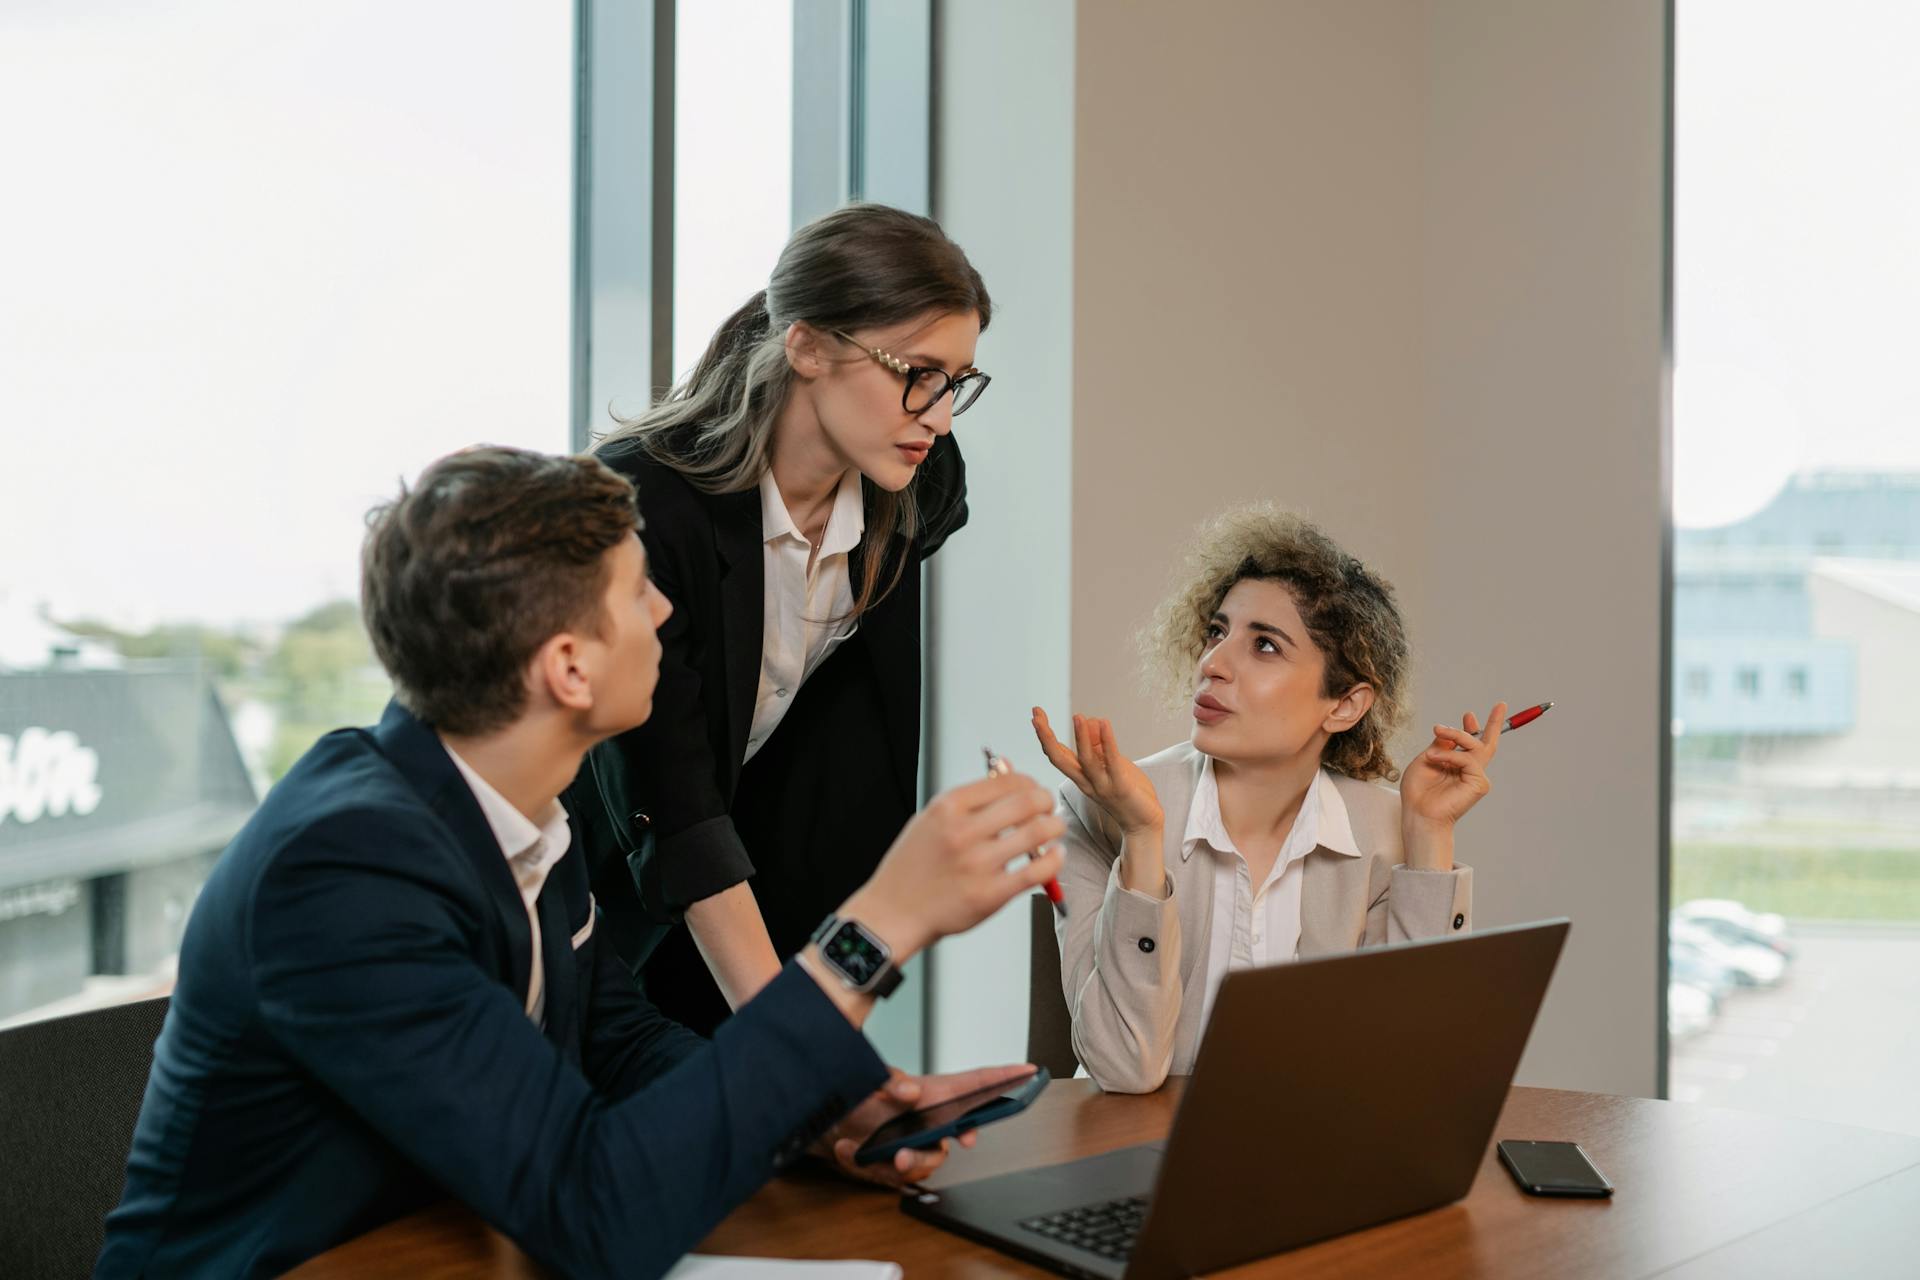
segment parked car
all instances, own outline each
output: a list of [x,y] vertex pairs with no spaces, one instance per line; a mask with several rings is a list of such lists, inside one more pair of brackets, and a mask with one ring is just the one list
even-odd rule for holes
[[1785,976],[1788,959],[1772,946],[1752,941],[1726,942],[1709,928],[1697,922],[1676,917],[1670,920],[1670,939],[1676,943],[1685,943],[1698,949],[1709,959],[1729,969],[1738,983],[1750,986],[1773,986]]
[[1677,981],[1699,989],[1709,995],[1716,1005],[1739,984],[1731,967],[1710,955],[1698,945],[1685,939],[1676,937],[1669,940],[1669,982]]
[[1667,1018],[1669,1038],[1675,1042],[1686,1039],[1707,1029],[1718,1011],[1718,1002],[1709,992],[1688,982],[1673,980],[1668,985]]
[[1673,916],[1706,929],[1721,941],[1731,944],[1749,943],[1768,946],[1790,961],[1794,954],[1784,918],[1776,913],[1753,912],[1738,901],[1727,899],[1696,899],[1682,904],[1674,910]]

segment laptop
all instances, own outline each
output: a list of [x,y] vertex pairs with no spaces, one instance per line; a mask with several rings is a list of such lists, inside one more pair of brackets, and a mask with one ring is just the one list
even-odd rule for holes
[[910,1215],[1065,1275],[1113,1280],[1157,1280],[1201,1274],[1452,1202],[1464,1196],[1474,1181],[1570,926],[1562,919],[1233,972],[1224,981],[1167,1140],[906,1196],[901,1206]]

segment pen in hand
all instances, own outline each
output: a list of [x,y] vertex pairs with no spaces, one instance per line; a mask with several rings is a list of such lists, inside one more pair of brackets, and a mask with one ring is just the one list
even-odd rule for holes
[[[1515,731],[1537,720],[1555,705],[1553,701],[1546,701],[1512,714],[1502,722],[1501,729],[1502,734]],[[1484,741],[1492,726],[1490,722],[1474,735]],[[1464,749],[1456,745],[1453,749],[1457,751]]]
[[[1043,886],[1046,895],[1058,916],[1065,919],[1067,912],[1063,894],[1056,877],[1049,877]],[[987,776],[991,777],[1012,773],[1012,766],[1005,758],[997,756],[991,749],[983,747]],[[1030,851],[1028,857],[1034,856]]]
[[1512,732],[1534,721],[1555,705],[1551,700],[1512,714],[1504,723],[1502,732]]

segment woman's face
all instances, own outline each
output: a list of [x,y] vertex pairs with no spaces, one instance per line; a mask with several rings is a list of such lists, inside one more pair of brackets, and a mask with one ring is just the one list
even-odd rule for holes
[[819,371],[801,382],[801,393],[808,396],[827,442],[842,460],[881,488],[895,493],[906,488],[936,439],[952,430],[952,395],[944,396],[922,413],[912,414],[902,407],[906,378],[869,357],[864,349],[878,347],[910,366],[940,368],[953,377],[972,365],[981,328],[976,313],[927,313],[901,325],[848,331],[858,347],[828,334],[815,335],[822,359],[810,367]]
[[1209,626],[1205,648],[1197,665],[1192,740],[1197,749],[1218,760],[1249,763],[1292,758],[1309,749],[1317,757],[1333,730],[1346,727],[1342,696],[1323,696],[1325,657],[1312,641],[1290,590],[1280,583],[1244,578],[1227,592]]

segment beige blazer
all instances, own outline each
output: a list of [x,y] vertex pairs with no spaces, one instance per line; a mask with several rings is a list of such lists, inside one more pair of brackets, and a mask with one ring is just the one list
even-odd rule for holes
[[[1154,785],[1165,814],[1165,860],[1170,891],[1164,900],[1122,888],[1118,871],[1121,836],[1112,818],[1069,783],[1061,788],[1065,859],[1060,879],[1069,914],[1057,923],[1065,995],[1072,1018],[1072,1047],[1089,1074],[1106,1091],[1136,1093],[1155,1091],[1170,1074],[1189,1074],[1198,1049],[1213,922],[1213,858],[1180,856],[1188,814],[1206,758],[1185,742],[1138,762]],[[1400,796],[1389,787],[1330,774],[1348,811],[1359,859],[1319,847],[1304,858],[1298,957],[1338,954],[1366,946],[1444,935],[1471,928],[1471,869],[1458,865],[1450,872],[1414,871],[1401,865]]]

